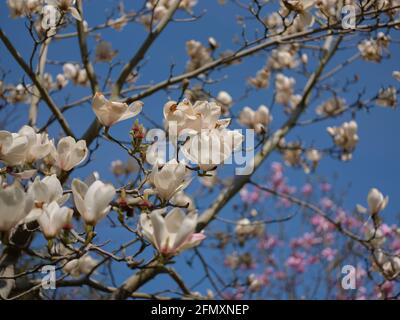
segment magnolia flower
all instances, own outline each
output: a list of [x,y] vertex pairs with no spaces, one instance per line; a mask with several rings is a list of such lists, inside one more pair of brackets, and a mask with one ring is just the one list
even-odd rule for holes
[[46,3],[59,9],[60,11],[65,12],[69,12],[76,20],[81,21],[82,19],[77,9],[74,7],[76,0],[46,0]]
[[302,25],[307,26],[311,26],[314,22],[314,18],[310,11],[314,5],[316,1],[314,0],[282,0],[282,1],[284,5],[287,9],[295,11],[298,15],[298,18]]
[[25,15],[31,15],[36,12],[38,12],[38,11],[41,6],[41,0],[7,0],[7,3],[9,7],[11,14],[12,17],[17,17]]
[[186,159],[199,166],[199,168],[205,171],[213,170],[217,166],[223,163],[236,151],[241,147],[243,140],[243,135],[237,131],[213,129],[211,130],[202,130],[201,133],[192,136],[184,145],[181,150]]
[[156,162],[151,173],[149,176],[150,183],[154,186],[155,191],[162,200],[167,201],[174,195],[178,192],[186,188],[191,181],[187,178],[187,172],[186,165],[181,162],[177,162],[174,158],[160,167]]
[[197,246],[205,237],[203,233],[195,233],[195,229],[197,224],[197,213],[192,212],[185,215],[183,211],[178,208],[173,208],[164,218],[162,214],[165,212],[165,209],[154,210],[150,214],[142,213],[140,217],[140,225],[143,236],[154,245],[161,254],[166,255],[175,255],[187,249]]
[[397,90],[395,87],[391,86],[387,88],[380,89],[377,100],[376,101],[377,104],[383,107],[392,107],[392,108],[396,107],[397,103]]
[[60,207],[57,202],[54,201],[49,204],[45,204],[42,209],[36,209],[42,211],[37,220],[46,239],[51,239],[57,236],[61,231],[65,227],[69,226],[72,218],[73,213],[72,209],[65,207]]
[[380,62],[382,57],[384,47],[385,48],[387,48],[390,42],[390,38],[383,33],[379,32],[376,39],[367,39],[362,41],[358,46],[358,48],[363,59],[367,61]]
[[33,208],[28,215],[24,220],[25,223],[36,220],[40,217],[42,213],[42,209],[44,206],[54,202],[61,206],[69,199],[69,194],[63,194],[63,189],[60,182],[55,174],[43,178],[41,182],[39,177],[36,177],[33,183],[29,187],[27,192],[28,198],[30,202],[30,209]]
[[64,267],[63,266],[63,271],[67,274],[71,275],[73,277],[77,278],[81,276],[82,275],[86,275],[92,272],[94,268],[98,265],[98,261],[90,256],[91,255],[85,254],[87,255],[84,255],[78,259],[74,259],[66,263]]
[[291,69],[297,67],[298,63],[297,58],[296,60],[297,51],[295,47],[293,46],[282,46],[277,49],[272,50],[271,55],[268,60],[267,66],[275,70],[283,69],[284,68],[289,68]]
[[238,220],[235,229],[235,233],[237,237],[240,244],[243,244],[246,239],[250,237],[256,237],[261,235],[264,231],[264,226],[262,223],[256,222],[252,223],[249,219],[245,218]]
[[220,91],[217,96],[216,99],[218,102],[223,108],[222,113],[225,114],[226,114],[231,106],[232,106],[233,100],[231,96],[228,92],[224,91]]
[[384,197],[382,193],[377,189],[373,188],[369,191],[368,195],[367,200],[370,212],[372,215],[377,214],[381,211],[384,210],[387,205],[389,200],[388,196]]
[[296,82],[294,78],[290,77],[287,77],[280,73],[276,75],[275,84],[276,90],[276,94],[275,99],[277,103],[285,105],[285,106],[288,105],[293,94],[294,89],[293,88]]
[[121,102],[115,102],[107,100],[103,94],[96,92],[93,98],[92,107],[100,123],[105,126],[109,127],[118,122],[124,120],[131,118],[139,114],[142,108],[143,103],[139,101],[136,101],[129,105],[125,103]]
[[251,78],[248,80],[249,84],[253,86],[258,89],[265,88],[269,86],[269,81],[271,73],[269,69],[267,68],[263,68],[257,72],[256,76]]
[[167,121],[174,123],[177,127],[177,133],[197,133],[204,129],[226,128],[230,124],[230,119],[219,119],[221,115],[221,107],[214,102],[197,101],[193,106],[189,100],[185,99],[178,104],[174,101],[167,102],[164,107],[164,116]]
[[26,148],[28,144],[28,140],[27,137],[15,133],[11,133],[7,131],[0,131],[0,160],[4,162],[8,165],[18,165],[23,164],[25,160]]
[[64,63],[63,69],[64,75],[66,79],[71,80],[76,84],[78,84],[84,86],[88,84],[89,80],[87,74],[86,69],[81,69],[79,65],[70,63],[66,63],[65,65]]
[[239,123],[243,125],[254,129],[258,133],[262,133],[272,120],[272,116],[270,114],[269,110],[266,106],[262,105],[255,111],[248,107],[245,107],[241,112],[239,116]]
[[56,85],[59,90],[63,89],[68,83],[68,80],[64,74],[57,74],[56,79]]
[[15,181],[12,185],[4,187],[0,184],[0,231],[6,232],[13,228],[26,215],[25,204],[26,199],[26,195],[24,190],[18,181]]
[[71,80],[75,79],[79,71],[79,66],[71,63],[65,63],[63,66],[63,70],[65,78]]
[[94,226],[103,218],[108,214],[111,208],[109,204],[114,197],[116,192],[114,187],[110,184],[105,184],[98,180],[94,181],[90,186],[78,179],[74,179],[72,182],[72,191],[75,204],[78,211],[87,225]]
[[335,97],[326,101],[316,108],[316,113],[321,116],[331,116],[336,115],[344,111],[345,109],[346,103],[344,99],[339,97]]
[[68,136],[60,139],[57,145],[57,150],[53,145],[51,149],[51,157],[54,159],[55,165],[64,171],[69,171],[76,166],[82,163],[87,157],[88,151],[85,140],[79,140],[77,143],[74,138]]
[[191,71],[195,70],[212,61],[212,58],[210,52],[205,46],[198,41],[192,40],[190,40],[186,42],[186,50],[188,55],[190,59],[187,64],[187,71]]
[[341,127],[328,127],[327,129],[328,133],[333,137],[334,142],[338,147],[342,148],[344,153],[342,156],[342,160],[351,160],[351,153],[355,147],[358,142],[359,138],[357,134],[357,129],[358,127],[356,121],[344,122]]
[[194,203],[193,199],[182,191],[179,191],[172,197],[170,201],[173,205],[181,207],[186,207],[188,211],[193,211],[196,209]]
[[37,160],[45,157],[50,152],[51,144],[48,137],[47,133],[37,133],[32,127],[24,125],[19,131],[18,134],[27,138],[27,143],[25,151],[26,151],[25,156],[25,160],[27,163],[31,163]]

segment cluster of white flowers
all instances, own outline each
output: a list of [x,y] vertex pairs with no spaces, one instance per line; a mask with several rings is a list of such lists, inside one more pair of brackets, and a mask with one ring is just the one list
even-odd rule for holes
[[58,80],[57,80],[63,87],[68,83],[65,81],[69,80],[73,81],[73,83],[77,85],[86,86],[89,84],[89,80],[87,74],[86,69],[80,67],[78,64],[67,63],[63,65],[63,73],[61,77],[57,76]]
[[[37,221],[46,239],[52,239],[59,235],[63,229],[68,230],[72,228],[71,222],[72,218],[73,210],[63,206],[69,198],[69,194],[65,194],[60,182],[55,174],[41,179],[37,176],[32,184],[28,185],[27,192],[17,179],[10,186],[3,182],[0,187],[0,231],[7,232],[17,225],[34,221]],[[96,180],[89,187],[83,182],[75,178],[72,183],[72,191],[76,207],[87,225],[93,226],[109,212],[110,208],[109,203],[115,195],[115,190],[113,186]]]
[[[146,4],[146,8],[152,12],[142,16],[141,21],[145,27],[149,29],[151,26],[151,22],[156,23],[160,21],[166,14],[171,6],[173,5],[175,0],[147,0]],[[191,13],[193,12],[193,7],[197,4],[198,0],[182,0],[180,4],[179,3],[179,8]]]
[[241,218],[243,219],[238,220],[236,224],[235,231],[236,236],[239,242],[240,243],[244,243],[246,239],[259,236],[263,234],[264,230],[264,224],[256,221],[255,222],[251,222],[250,220],[246,218]]
[[395,108],[397,105],[397,89],[393,86],[389,86],[391,87],[380,89],[376,102],[379,106]]
[[229,113],[229,109],[232,107],[233,101],[232,96],[226,91],[220,91],[217,96],[216,98],[216,102],[220,105],[222,110],[221,111],[223,115],[227,115]]
[[291,69],[298,67],[299,62],[297,59],[297,46],[293,45],[284,45],[276,49],[272,50],[271,55],[267,63],[267,66],[274,70],[282,69],[286,68]]
[[198,41],[192,40],[190,40],[186,42],[186,50],[188,55],[190,59],[187,64],[187,71],[191,71],[199,68],[208,63],[212,61],[212,59],[210,49],[207,48],[202,44]]
[[381,61],[384,50],[384,49],[388,47],[390,43],[390,37],[382,32],[379,32],[376,39],[367,39],[362,41],[358,46],[358,48],[363,59],[367,61],[379,62]]
[[272,121],[272,116],[269,110],[265,105],[262,105],[255,111],[249,107],[244,107],[239,116],[239,123],[244,126],[254,129],[257,133],[261,133],[266,132],[269,125]]
[[184,144],[181,150],[186,159],[199,166],[200,169],[206,171],[214,170],[220,164],[224,163],[241,145],[244,137],[237,131],[228,130],[227,128],[230,123],[231,119],[219,119],[221,115],[221,107],[214,102],[198,101],[193,105],[186,99],[179,103],[172,101],[168,102],[164,107],[164,117],[167,122],[168,128],[174,127],[179,138],[188,138]]
[[19,83],[21,84],[7,86],[3,85],[3,94],[8,102],[13,104],[20,103],[27,103],[30,101],[30,97],[29,93],[31,86],[26,85]]
[[324,102],[316,108],[316,113],[321,116],[333,116],[343,112],[346,106],[346,101],[342,98],[338,97],[334,97]]
[[350,160],[352,156],[352,153],[356,146],[358,142],[359,138],[357,132],[358,127],[356,121],[352,121],[348,122],[344,122],[341,127],[328,127],[327,130],[332,137],[335,144],[342,149],[342,155],[341,157],[343,161]]
[[9,8],[12,17],[19,17],[29,15],[40,12],[40,11],[42,7],[42,0],[7,0],[7,4]]
[[253,86],[258,89],[265,88],[266,88],[269,86],[269,82],[271,73],[269,69],[266,67],[257,72],[256,76],[249,79],[249,84]]
[[287,77],[281,73],[276,74],[275,83],[275,87],[276,91],[275,96],[275,101],[280,104],[287,106],[291,105],[294,94],[294,87],[296,82],[294,78],[292,77]]

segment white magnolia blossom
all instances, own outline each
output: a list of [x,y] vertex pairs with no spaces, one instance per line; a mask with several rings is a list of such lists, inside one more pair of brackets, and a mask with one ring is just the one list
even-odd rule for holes
[[297,51],[295,47],[293,46],[281,46],[277,49],[272,50],[271,55],[268,60],[267,65],[269,67],[272,69],[277,70],[287,68],[292,69],[298,66],[298,60],[296,59]]
[[97,266],[99,262],[95,259],[90,256],[90,255],[87,254],[77,259],[74,259],[66,263],[64,267],[63,266],[63,271],[67,274],[71,275],[73,277],[77,278],[81,276],[82,275],[86,275],[92,272],[93,269]]
[[39,11],[42,5],[42,0],[7,0],[7,4],[10,10],[11,16],[14,17],[18,17],[26,15],[31,15],[34,13],[40,12]]
[[344,111],[346,106],[346,103],[344,99],[339,97],[335,97],[326,101],[320,105],[316,108],[316,113],[321,116],[331,116],[336,115]]
[[296,82],[294,78],[290,77],[287,77],[280,73],[276,75],[275,82],[276,93],[275,98],[276,102],[285,106],[289,105],[292,96],[294,92],[294,86]]
[[380,62],[382,58],[384,48],[387,48],[390,42],[390,37],[385,35],[383,32],[379,32],[376,39],[366,39],[361,42],[358,46],[359,51],[363,59],[367,61]]
[[25,192],[23,188],[17,180],[12,185],[6,186],[0,185],[0,231],[4,232],[8,231],[18,224],[20,220],[24,218],[27,212],[26,207],[26,196]]
[[41,210],[41,214],[38,216],[37,220],[44,235],[46,239],[51,239],[57,236],[61,232],[64,227],[69,227],[73,214],[73,210],[69,208],[65,207],[60,207],[56,201],[54,201],[49,204],[45,204],[41,209],[35,209],[37,210]]
[[260,70],[259,70],[256,75],[255,77],[252,77],[248,80],[249,84],[253,86],[258,89],[265,88],[266,88],[269,86],[269,82],[271,73],[269,69],[268,68],[264,68]]
[[149,176],[149,182],[153,185],[154,189],[157,194],[162,200],[167,201],[172,197],[178,192],[183,190],[187,187],[190,182],[186,166],[183,162],[177,162],[174,158],[163,165],[161,167],[157,162],[154,166],[152,171]]
[[15,165],[20,165],[24,163],[25,159],[26,152],[26,148],[28,144],[28,140],[26,136],[20,135],[16,133],[11,133],[7,131],[2,130],[0,133],[0,160],[10,166]]
[[116,193],[115,188],[110,184],[105,184],[98,180],[94,181],[90,186],[78,179],[74,179],[71,184],[74,201],[77,209],[87,225],[94,226],[103,218],[108,214],[111,208],[110,204]]
[[186,214],[179,208],[173,208],[164,218],[165,209],[154,210],[150,214],[142,213],[140,217],[140,225],[143,236],[154,245],[161,254],[166,255],[175,255],[187,249],[197,246],[205,237],[203,233],[196,233],[195,230],[197,223],[197,214],[193,212]]
[[397,106],[397,90],[394,86],[390,86],[390,87],[382,89],[380,89],[376,102],[379,106],[385,107],[389,107],[393,108]]
[[244,107],[239,116],[239,123],[243,125],[253,129],[258,133],[264,132],[273,119],[268,108],[264,105],[262,105],[255,111],[249,107]]
[[248,277],[247,282],[248,280],[249,290],[252,292],[256,292],[260,291],[263,287],[264,285],[260,278],[258,277],[254,274],[250,274]]
[[301,159],[302,151],[301,145],[297,142],[290,142],[286,144],[285,145],[282,141],[282,146],[284,146],[285,147],[283,151],[283,159],[286,165],[295,167],[299,166],[302,162],[302,157]]
[[307,27],[311,26],[314,22],[314,18],[310,11],[312,9],[316,2],[316,0],[282,0],[283,5],[289,10],[291,11],[295,11],[298,15],[296,19],[298,19],[300,24],[305,27]]
[[177,133],[180,134],[185,129],[184,133],[190,133],[199,132],[205,129],[213,129],[217,128],[222,129],[227,127],[230,123],[230,119],[219,119],[221,115],[221,107],[214,102],[197,101],[193,106],[189,100],[185,99],[178,104],[174,101],[170,101],[164,105],[164,116],[168,123],[174,123],[177,127]]
[[356,121],[351,121],[349,122],[345,122],[339,127],[328,127],[327,129],[328,133],[332,136],[334,143],[339,147],[343,149],[342,160],[350,160],[352,151],[354,150],[358,142],[359,138],[357,132],[358,127]]
[[81,21],[82,19],[77,9],[74,7],[76,0],[45,0],[45,2],[49,5],[59,9],[60,11],[64,12],[68,12],[77,20]]
[[27,192],[28,198],[30,202],[30,209],[32,209],[28,215],[24,220],[25,223],[38,219],[42,213],[42,209],[45,205],[49,205],[50,203],[54,202],[61,206],[66,203],[69,198],[70,194],[64,194],[62,186],[60,182],[55,174],[45,177],[40,181],[40,177],[36,177],[33,183],[29,187]]
[[189,140],[184,144],[181,150],[186,159],[199,166],[200,169],[205,171],[214,170],[217,166],[226,162],[234,152],[240,148],[243,142],[243,136],[240,132],[223,129],[214,129],[210,130],[203,130],[198,134],[191,136]]
[[79,65],[70,63],[67,63],[63,65],[63,72],[66,79],[72,81],[76,84],[80,85],[85,86],[89,83],[89,79],[87,75],[86,69],[81,69]]
[[264,232],[264,224],[258,222],[254,222],[252,223],[249,219],[245,218],[239,219],[236,224],[235,233],[240,243],[243,243],[247,238],[252,237],[256,237],[260,235]]
[[56,85],[59,90],[63,89],[68,83],[69,82],[65,75],[63,74],[57,74],[56,79]]
[[191,71],[195,70],[212,61],[210,50],[205,47],[201,42],[193,40],[191,40],[186,42],[186,50],[188,55],[190,59],[187,64],[187,71]]
[[322,156],[321,152],[319,150],[312,148],[314,149],[308,149],[306,152],[306,156],[308,160],[314,163],[318,163],[321,160]]
[[11,86],[8,90],[8,94],[6,98],[8,102],[13,104],[20,103],[28,103],[30,99],[29,91],[30,87],[29,85],[19,84],[15,85],[11,85]]
[[50,157],[46,160],[50,163],[52,163],[62,170],[65,171],[69,171],[83,162],[87,158],[88,151],[85,140],[81,140],[77,141],[73,138],[68,136],[59,140],[56,149],[54,145],[51,146]]
[[216,99],[219,105],[220,103],[222,110],[222,114],[226,115],[231,107],[233,102],[232,96],[227,92],[225,91],[220,91],[217,96]]
[[142,109],[143,103],[139,101],[136,101],[129,105],[125,103],[121,102],[108,101],[102,93],[96,92],[93,98],[92,107],[100,123],[105,126],[109,127],[118,122],[124,120],[129,119],[139,114]]
[[170,203],[176,206],[182,207],[186,207],[189,212],[192,211],[194,211],[196,209],[193,199],[182,191],[179,191],[171,198]]
[[370,214],[375,215],[373,214],[377,214],[383,210],[384,210],[387,205],[389,200],[388,196],[384,197],[382,193],[377,189],[373,188],[369,191],[368,195],[367,200],[369,208]]
[[396,256],[389,256],[386,254],[380,249],[378,249],[374,254],[375,258],[373,262],[374,262],[374,268],[375,270],[383,273],[386,277],[393,278],[393,279],[400,275],[400,257]]
[[37,133],[32,127],[24,125],[19,131],[18,134],[27,138],[27,144],[25,148],[25,162],[30,163],[43,158],[48,155],[51,149],[51,143],[48,137],[47,133],[43,132],[44,133]]

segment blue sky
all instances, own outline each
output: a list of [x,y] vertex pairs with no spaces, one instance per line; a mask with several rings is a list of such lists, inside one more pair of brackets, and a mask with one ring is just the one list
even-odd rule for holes
[[[400,175],[399,157],[400,118],[398,110],[375,108],[369,113],[363,111],[357,114],[360,140],[351,162],[342,162],[325,158],[318,168],[317,174],[329,178],[338,173],[340,186],[351,185],[344,202],[351,208],[357,203],[365,204],[368,191],[372,187],[377,187],[390,197],[389,207],[385,210],[384,215],[390,221],[399,223],[394,214],[399,213],[400,206],[397,200],[400,196],[398,182]],[[240,35],[241,30],[235,20],[235,15],[244,14],[233,5],[219,6],[216,0],[200,1],[195,10],[197,14],[205,10],[204,16],[196,22],[188,23],[174,23],[169,25],[148,53],[137,84],[144,84],[161,81],[168,77],[170,64],[176,63],[175,74],[182,72],[186,64],[185,41],[192,39],[206,43],[208,37],[213,36],[221,45],[221,50],[235,48],[232,39],[233,35]],[[342,95],[349,102],[355,101],[357,89],[365,88],[367,97],[374,95],[380,87],[395,83],[391,75],[393,70],[400,70],[400,53],[398,43],[391,46],[391,58],[379,64],[358,61],[334,78],[339,83],[351,78],[357,73],[361,79],[358,84]],[[227,79],[209,88],[214,95],[220,90],[227,90],[236,100],[243,94],[247,78],[253,75],[264,65],[266,57],[265,54],[248,58],[240,65],[214,73],[212,77],[217,78],[227,75]],[[119,52],[116,60],[126,61],[140,44],[146,34],[142,25],[130,24],[123,32],[107,31],[103,32],[103,38],[111,43]],[[100,172],[102,179],[111,181],[112,177],[109,171],[110,162],[118,158],[126,159],[126,155],[115,146],[102,140],[93,162],[82,170],[74,172],[73,176],[84,177],[95,169]],[[11,20],[4,0],[0,5],[0,24],[14,44],[27,60],[32,44],[26,33],[23,19]],[[350,115],[302,129],[296,129],[286,139],[301,137],[306,142],[325,147],[331,145],[331,140],[326,131],[326,125],[339,125],[344,121],[350,120]],[[80,60],[76,38],[52,43],[49,53],[49,60]],[[73,130],[80,137],[94,117],[90,104],[85,104],[66,114]],[[106,0],[86,1],[85,14],[90,26],[103,22],[105,14],[116,1]],[[144,100],[144,113],[161,124],[162,108],[168,97],[164,92],[160,92]],[[271,87],[267,90],[261,90],[235,105],[232,110],[236,113],[246,105],[257,107],[261,104],[270,105],[272,91]],[[20,81],[23,73],[0,44],[0,65],[11,72],[6,81]],[[10,130],[16,130],[27,120],[27,105],[18,105],[15,114],[19,116],[18,121],[4,128]],[[66,91],[70,96],[70,102],[90,94],[90,88],[78,88],[69,84]],[[126,140],[131,123],[127,121],[114,126],[110,132],[116,137]],[[328,70],[357,51],[352,41],[347,50],[339,54],[330,64]],[[299,185],[308,178],[302,171],[288,169],[290,180],[293,184]],[[275,106],[273,128],[277,128],[284,120],[284,115],[278,110],[280,106]],[[319,101],[312,101],[311,107],[304,119],[314,116],[314,110]],[[53,76],[62,71],[60,66],[50,66],[47,71],[51,72]],[[46,106],[42,104],[41,109],[46,116],[40,118],[39,126],[46,121],[48,113]],[[95,64],[96,72],[104,75],[106,64]],[[54,99],[59,105],[63,105],[65,95],[55,94]],[[230,217],[231,209],[229,205],[222,211],[221,216]],[[59,129],[56,125],[51,127],[50,133],[54,135],[59,134]],[[296,84],[296,91],[300,93],[304,79]],[[88,43],[93,54],[95,40],[91,38]],[[171,92],[171,98],[178,98],[180,92]],[[119,274],[120,280],[129,273],[125,270]],[[149,288],[157,288],[160,282],[150,284]],[[280,156],[274,156],[266,162],[269,163]],[[138,117],[144,124],[149,125],[144,118]],[[110,230],[110,235],[118,237],[114,232]],[[247,27],[252,31],[252,23]],[[312,66],[315,61],[310,57]],[[397,34],[391,34],[395,40]],[[233,127],[238,127],[234,121]]]

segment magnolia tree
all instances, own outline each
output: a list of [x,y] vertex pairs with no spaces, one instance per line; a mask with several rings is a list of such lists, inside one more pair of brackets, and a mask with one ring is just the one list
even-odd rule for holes
[[[395,36],[399,26],[400,1],[262,0],[201,1],[191,0],[106,1],[58,0],[6,0],[10,18],[2,20],[0,32],[2,55],[0,90],[1,112],[0,151],[0,297],[4,299],[49,298],[159,299],[326,298],[332,299],[395,298],[399,297],[400,251],[400,232],[397,226],[383,219],[382,212],[388,204],[388,197],[374,187],[365,196],[366,202],[345,207],[342,193],[316,174],[319,163],[325,161],[349,162],[356,152],[359,139],[357,119],[359,114],[379,108],[396,108],[400,71],[393,70],[391,85],[363,91],[358,84],[365,80],[355,75],[354,62],[364,67],[399,58]],[[199,27],[212,11],[217,9],[222,18],[236,22],[237,33],[221,44],[211,33],[206,42],[188,38],[185,42],[187,60],[160,66],[158,78],[146,80],[146,69],[171,50],[168,46],[152,50],[164,38],[170,46],[181,45],[171,28],[187,28],[194,23]],[[314,136],[327,135],[331,144],[320,145],[300,133],[315,125]],[[308,181],[301,185],[292,184],[287,167],[296,168]],[[235,70],[242,66],[243,74],[254,65],[254,56],[262,60],[258,71],[238,76]],[[52,52],[54,46],[57,52],[76,52],[75,56],[65,59]],[[259,105],[245,106],[244,101],[251,95]],[[104,171],[99,162],[110,164],[112,175]],[[116,148],[124,153],[126,161],[117,159]],[[229,89],[228,79],[243,90]],[[19,25],[25,33],[12,31],[13,25]],[[11,70],[7,61],[12,61],[20,68]],[[90,109],[90,118],[80,114]],[[121,131],[124,122],[131,129]],[[150,110],[159,117],[148,116]]]

